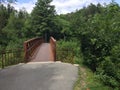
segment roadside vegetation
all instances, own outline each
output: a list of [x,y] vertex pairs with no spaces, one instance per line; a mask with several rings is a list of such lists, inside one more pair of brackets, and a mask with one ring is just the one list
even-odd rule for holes
[[79,65],[78,72],[79,72],[78,75],[78,79],[75,84],[74,86],[74,90],[102,90],[100,89],[105,90],[113,90],[113,89],[103,84],[99,78],[97,78],[96,74],[83,63],[84,61],[82,53],[80,52],[80,48],[78,43],[76,42],[74,41],[76,40],[67,41],[61,40],[57,42],[57,60],[60,61],[67,63],[77,64]]

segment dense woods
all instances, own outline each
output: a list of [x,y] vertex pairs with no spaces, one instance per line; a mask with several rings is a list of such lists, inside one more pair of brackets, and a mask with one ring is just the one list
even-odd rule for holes
[[26,10],[23,8],[22,10],[18,11],[13,8],[9,3],[7,7],[1,4],[0,5],[0,50],[5,50],[18,48],[22,48],[23,42],[27,39],[34,37],[43,36],[48,42],[50,34],[58,40],[60,40],[61,47],[66,46],[67,49],[70,44],[69,48],[73,48],[74,50],[74,54],[76,54],[78,58],[82,55],[84,60],[83,63],[91,69],[96,75],[96,77],[100,79],[104,84],[109,86],[110,87],[115,90],[120,90],[120,37],[120,6],[115,2],[111,2],[110,4],[106,5],[96,4],[98,5],[91,4],[88,6],[74,12],[66,14],[57,15],[53,6],[49,4],[53,1],[51,0],[38,0],[38,1],[31,14],[28,14]]
[[94,5],[92,4],[87,7],[84,7],[84,8],[80,10],[70,14],[64,15],[64,19],[65,17],[67,22],[68,20],[70,23],[69,29],[69,33],[66,33],[66,35],[77,38],[77,39],[81,46],[81,51],[83,55],[84,59],[84,64],[85,64],[95,72],[98,78],[102,80],[106,85],[110,86],[115,89],[118,90],[120,86],[120,45],[120,18],[119,20],[120,12],[120,8],[118,4],[114,2],[113,2],[108,5],[104,6],[103,6],[99,4],[98,5]]

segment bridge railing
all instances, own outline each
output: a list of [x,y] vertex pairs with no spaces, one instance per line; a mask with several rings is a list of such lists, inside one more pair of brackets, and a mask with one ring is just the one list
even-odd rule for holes
[[24,46],[25,58],[25,62],[28,62],[30,60],[38,46],[45,41],[44,40],[42,37],[38,37],[40,38],[34,38],[24,42]]
[[7,66],[14,65],[19,63],[23,63],[24,62],[23,58],[24,60],[24,53],[23,49],[16,49],[12,50],[4,50],[0,51],[0,68],[3,68]]
[[58,47],[56,51],[56,61],[62,61],[60,62],[70,63],[74,64],[75,61],[74,60],[75,55],[76,55],[72,47],[71,48],[63,49],[65,48],[60,48]]
[[56,41],[52,36],[50,39],[50,44],[53,56],[54,61],[56,61]]

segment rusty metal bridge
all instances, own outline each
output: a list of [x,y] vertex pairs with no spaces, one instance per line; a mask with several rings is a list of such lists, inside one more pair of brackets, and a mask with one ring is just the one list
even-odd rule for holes
[[42,62],[51,61],[55,61],[56,59],[56,41],[52,36],[49,41],[49,43],[45,43],[45,40],[42,38],[34,38],[24,42],[24,46],[25,58],[25,62]]
[[44,39],[45,38],[39,37],[35,38],[33,38],[28,40],[24,42],[24,50],[22,49],[10,50],[6,50],[0,51],[0,68],[4,68],[4,67],[17,64],[21,63],[36,62],[47,62],[52,61],[52,62],[56,61],[56,40],[52,37],[50,37],[49,43],[46,43]]

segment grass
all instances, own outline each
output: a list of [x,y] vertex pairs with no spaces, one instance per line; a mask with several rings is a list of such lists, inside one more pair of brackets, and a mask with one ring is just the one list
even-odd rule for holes
[[112,90],[112,89],[106,86],[101,82],[99,82],[101,81],[97,79],[96,76],[89,68],[82,64],[82,60],[81,62],[82,58],[80,61],[78,58],[77,63],[79,63],[79,70],[78,68],[79,71],[78,76],[79,74],[78,79],[74,86],[74,90]]

